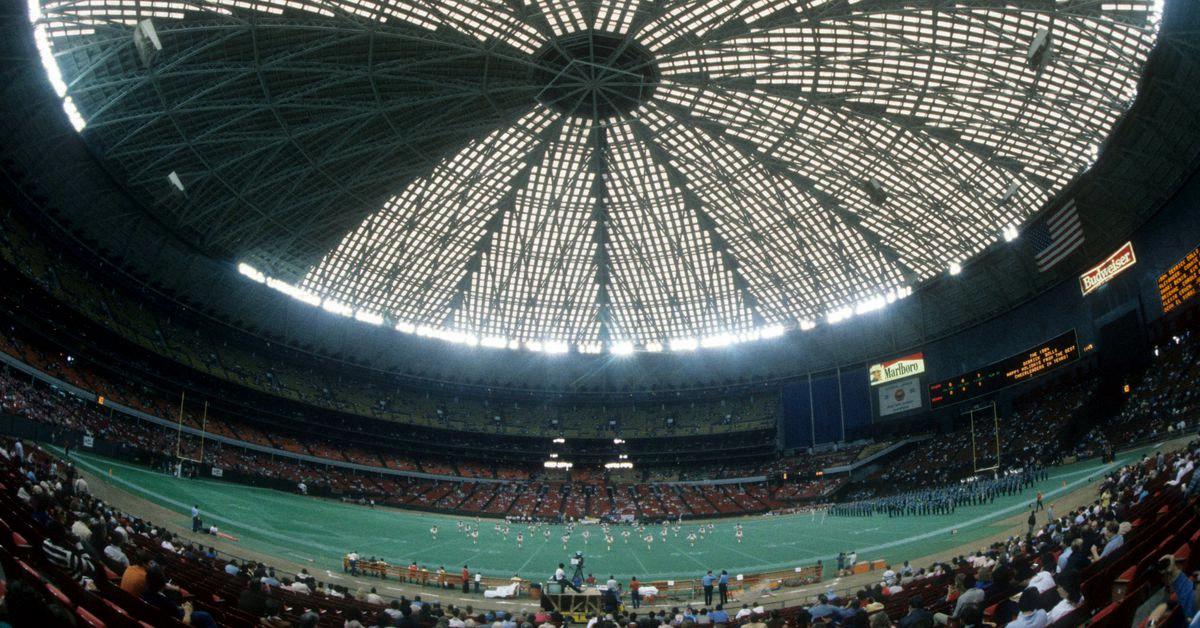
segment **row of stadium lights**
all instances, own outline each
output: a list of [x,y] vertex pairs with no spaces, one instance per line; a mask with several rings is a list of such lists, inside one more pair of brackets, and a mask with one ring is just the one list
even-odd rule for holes
[[[422,337],[429,337],[467,346],[482,346],[492,348],[524,349],[549,354],[564,354],[570,351],[571,345],[565,341],[551,340],[521,340],[486,336],[480,337],[471,333],[400,321],[393,326],[397,331]],[[300,301],[338,315],[348,317],[372,325],[381,326],[386,322],[382,315],[319,296],[312,292],[267,275],[243,261],[237,265],[240,274]],[[668,348],[672,351],[683,352],[704,348],[721,348],[752,341],[779,338],[787,332],[783,324],[774,324],[745,332],[720,334],[701,338],[676,338],[665,342],[647,342],[640,349],[645,353],[659,353]],[[900,286],[885,293],[827,313],[824,320],[829,324],[837,324],[855,316],[879,310],[896,301],[911,296],[911,286]],[[631,341],[616,341],[609,344],[608,353],[619,356],[628,356],[639,350]],[[600,342],[584,342],[575,345],[577,352],[587,354],[598,354],[604,351]],[[1004,242],[1013,242],[1020,236],[1017,228],[1011,225],[1002,229],[1001,236]],[[955,276],[962,272],[962,262],[954,261],[949,264],[948,275]],[[800,331],[815,329],[817,322],[802,319],[798,324]]]

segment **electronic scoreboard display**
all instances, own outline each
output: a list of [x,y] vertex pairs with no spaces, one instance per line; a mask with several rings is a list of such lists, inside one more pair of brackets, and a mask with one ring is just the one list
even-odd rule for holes
[[1074,361],[1079,357],[1076,332],[1072,330],[1049,341],[1025,351],[994,363],[981,369],[929,385],[930,405],[934,408],[975,398],[1033,378],[1055,368]]
[[1200,247],[1187,255],[1177,263],[1171,267],[1158,278],[1157,283],[1164,315],[1170,312],[1195,296],[1200,288]]

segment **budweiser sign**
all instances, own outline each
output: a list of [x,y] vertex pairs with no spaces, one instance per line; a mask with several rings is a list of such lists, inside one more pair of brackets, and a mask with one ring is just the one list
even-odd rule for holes
[[1083,295],[1087,295],[1110,281],[1116,276],[1135,264],[1136,258],[1131,242],[1127,242],[1103,261],[1087,271],[1080,276],[1080,285]]
[[923,353],[915,353],[878,364],[872,365],[869,369],[869,379],[871,385],[877,385],[923,373],[925,369]]

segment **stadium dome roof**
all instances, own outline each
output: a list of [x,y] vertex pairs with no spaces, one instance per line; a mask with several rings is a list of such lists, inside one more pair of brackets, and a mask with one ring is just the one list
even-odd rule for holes
[[1019,228],[1092,164],[1117,121],[1132,104],[1158,31],[1161,8],[1156,2],[1124,1],[655,0],[30,0],[36,39],[52,83],[93,154],[167,229],[211,257],[241,262],[244,273],[327,310],[414,333],[490,345],[590,352],[693,347],[762,337],[878,307],[961,264]]

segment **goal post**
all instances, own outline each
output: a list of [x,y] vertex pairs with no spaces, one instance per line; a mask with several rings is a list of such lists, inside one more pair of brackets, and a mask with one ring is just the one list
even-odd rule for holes
[[207,410],[208,404],[205,400],[200,436],[199,460],[185,455],[182,448],[182,441],[186,395],[186,391],[181,391],[181,398],[177,422],[177,435],[175,453],[175,475],[182,475],[182,466],[184,462],[198,464],[202,464],[203,460],[203,452],[206,428]]
[[[1001,449],[999,419],[997,408],[995,402],[975,406],[966,411],[970,422],[973,470],[976,474],[989,471],[996,471],[1000,468],[1001,456]],[[988,459],[991,455],[995,455],[993,459]]]

